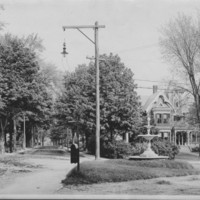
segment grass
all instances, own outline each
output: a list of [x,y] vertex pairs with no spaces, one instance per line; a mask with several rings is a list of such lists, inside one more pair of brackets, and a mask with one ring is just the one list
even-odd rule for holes
[[195,161],[200,161],[200,158],[198,153],[191,153],[193,154],[189,153],[185,153],[181,152],[176,156],[176,159],[182,160]]
[[25,159],[21,156],[17,155],[0,155],[0,177],[4,175],[4,174],[8,172],[11,173],[24,173],[31,172],[30,168],[35,168],[42,167],[38,165],[34,165],[24,162],[23,159]]
[[23,157],[22,156],[14,155],[1,155],[0,158],[0,164],[12,166],[17,167],[22,167],[35,168],[39,167],[38,165],[34,165],[27,163],[23,161]]
[[41,156],[52,156],[67,157],[65,156],[69,157],[70,153],[67,151],[63,149],[58,146],[40,146],[42,147],[38,147],[29,151],[27,151],[23,152],[24,155],[28,155]]
[[171,185],[170,181],[160,180],[161,181],[157,181],[156,184],[163,185]]
[[192,165],[182,161],[167,160],[135,161],[126,160],[120,159],[112,159],[114,160],[98,161],[93,161],[83,162],[80,167],[80,172],[77,172],[77,169],[75,168],[70,172],[62,182],[63,184],[67,185],[90,184],[108,182],[121,182],[134,180],[149,179],[161,177],[183,176],[196,174],[200,174],[200,171],[195,170]]
[[36,150],[30,154],[37,155],[44,155],[59,156],[64,156],[69,155],[69,153],[64,151],[65,150],[55,149],[40,149]]

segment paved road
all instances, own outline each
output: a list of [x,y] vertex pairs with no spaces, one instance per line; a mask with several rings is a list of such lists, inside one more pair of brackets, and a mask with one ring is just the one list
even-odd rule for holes
[[[65,159],[53,158],[46,158],[43,156],[42,158],[34,157],[36,156],[31,156],[24,161],[35,164],[40,165],[43,167],[32,171],[29,173],[23,173],[19,176],[14,178],[9,184],[5,184],[3,188],[0,188],[0,194],[15,195],[39,195],[43,194],[47,195],[54,194],[60,189],[62,188],[62,186],[61,182],[65,177],[68,172],[74,167],[77,165],[75,164],[71,164],[69,158]],[[95,159],[91,157],[89,158],[81,158],[81,161]]]

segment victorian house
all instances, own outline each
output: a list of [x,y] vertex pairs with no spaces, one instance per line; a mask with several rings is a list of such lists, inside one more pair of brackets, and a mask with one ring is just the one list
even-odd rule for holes
[[189,125],[186,121],[185,118],[188,112],[188,99],[189,97],[183,93],[179,93],[175,91],[171,93],[167,93],[163,91],[158,91],[158,86],[153,86],[153,93],[147,100],[143,107],[143,109],[151,119],[151,122],[158,132],[158,135],[164,140],[168,140],[178,145],[189,145],[194,144],[198,142],[198,135],[194,128]]

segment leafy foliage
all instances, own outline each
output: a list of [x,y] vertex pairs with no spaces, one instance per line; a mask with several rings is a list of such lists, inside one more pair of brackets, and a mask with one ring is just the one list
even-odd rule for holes
[[[3,104],[1,111],[1,130],[2,142],[5,137],[5,131],[8,131],[10,134],[10,141],[16,144],[17,134],[17,127],[20,127],[20,124],[23,120],[23,114],[28,118],[27,124],[32,126],[36,124],[43,127],[47,125],[53,104],[51,95],[47,88],[49,87],[48,83],[43,77],[40,71],[39,58],[36,52],[37,49],[41,48],[41,45],[36,36],[31,35],[26,38],[25,37],[21,38],[9,34],[0,37],[0,72],[1,76],[0,83],[0,94]],[[10,144],[11,150],[12,152],[12,144]],[[31,132],[30,126],[28,126]]]
[[132,154],[132,147],[130,143],[127,143],[123,141],[104,141],[104,142],[101,149],[101,155],[102,157],[118,159],[121,158],[125,158],[130,155]]
[[134,142],[133,144],[132,142],[133,149],[132,147],[133,155],[139,155],[143,153],[147,148],[147,143],[146,142],[144,143]]
[[194,147],[190,150],[193,152],[199,152],[200,151],[200,147],[198,146]]
[[163,141],[157,140],[155,141],[154,141],[152,145],[152,149],[159,155],[165,156],[169,156],[170,159],[174,159],[177,154],[179,153],[179,149],[178,146],[177,146],[173,144],[168,141]]
[[[133,79],[133,74],[131,70],[125,67],[118,56],[113,56],[111,53],[109,56],[103,55],[105,62],[100,62],[100,114],[101,136],[108,139],[114,140],[118,135],[122,136],[125,132],[136,131],[142,123],[141,114],[141,109],[139,99],[135,90],[136,86]],[[80,65],[75,71],[74,73],[67,73],[64,78],[64,89],[62,94],[56,103],[57,126],[71,127],[71,129],[75,131],[78,125],[80,132],[86,134],[86,138],[88,138],[94,134],[96,123],[96,116],[95,77],[96,76],[94,63],[91,62],[88,66],[84,65]]]

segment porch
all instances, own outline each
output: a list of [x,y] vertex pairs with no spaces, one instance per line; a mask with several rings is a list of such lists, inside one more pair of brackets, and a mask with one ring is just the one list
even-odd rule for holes
[[164,140],[168,140],[173,143],[180,146],[187,145],[187,146],[199,144],[200,140],[200,131],[197,131],[190,129],[182,127],[183,128],[173,127],[156,127],[159,131],[159,137],[160,137]]

